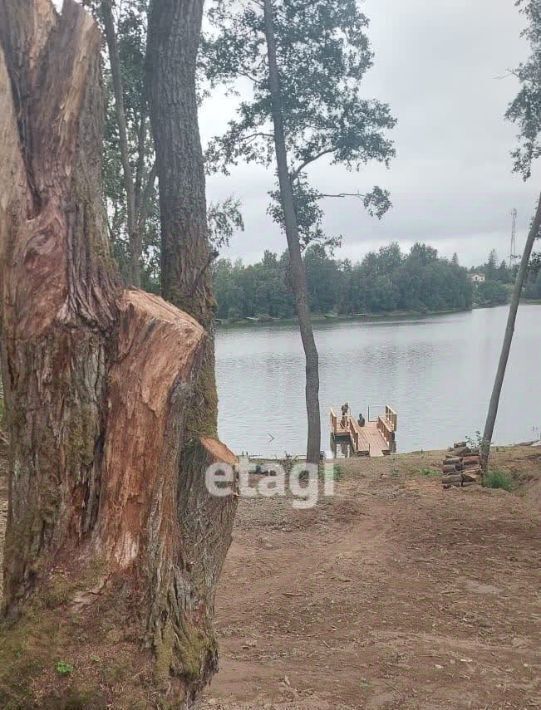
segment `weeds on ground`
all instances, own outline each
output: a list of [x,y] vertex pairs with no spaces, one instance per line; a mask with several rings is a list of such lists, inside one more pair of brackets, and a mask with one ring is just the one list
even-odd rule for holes
[[56,665],[56,669],[57,673],[61,676],[68,676],[72,674],[74,670],[73,665],[64,661],[58,661]]
[[495,489],[502,489],[509,492],[513,490],[514,486],[513,481],[510,475],[504,471],[492,469],[484,476],[483,485],[488,488]]
[[[333,471],[334,481],[338,481],[342,479],[344,475],[344,471],[342,467],[338,464],[334,464],[333,467]],[[322,475],[325,475],[324,471]]]
[[441,472],[435,469],[431,468],[423,468],[421,469],[420,470],[420,474],[426,477],[437,477],[441,476]]

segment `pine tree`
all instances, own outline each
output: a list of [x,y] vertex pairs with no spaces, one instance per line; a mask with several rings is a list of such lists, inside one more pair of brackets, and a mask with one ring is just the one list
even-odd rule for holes
[[[288,245],[292,287],[306,359],[306,390],[308,425],[307,459],[313,462],[319,459],[320,430],[318,356],[312,329],[305,271],[301,254],[303,246],[314,240],[327,241],[321,226],[322,211],[317,203],[324,195],[310,186],[308,172],[311,165],[321,159],[356,170],[373,160],[388,164],[394,149],[385,132],[396,124],[387,105],[361,97],[361,82],[373,59],[366,34],[367,21],[354,0],[266,0],[262,3],[239,4],[233,0],[218,0],[212,4],[208,17],[215,31],[204,43],[204,61],[207,74],[213,84],[234,83],[240,80],[249,80],[253,94],[240,102],[236,118],[230,122],[227,132],[211,143],[207,156],[210,163],[226,172],[239,161],[258,162],[268,166],[275,164],[280,187],[273,194],[277,199],[270,212],[284,229]],[[373,190],[350,193],[360,198],[371,213],[381,216],[390,205],[388,193],[377,186]]]

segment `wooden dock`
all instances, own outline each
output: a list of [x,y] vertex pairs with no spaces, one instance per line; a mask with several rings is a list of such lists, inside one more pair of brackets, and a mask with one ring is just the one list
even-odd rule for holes
[[366,421],[364,426],[360,426],[356,418],[349,414],[342,416],[337,415],[333,408],[330,413],[331,431],[332,438],[336,442],[346,442],[350,444],[351,455],[358,456],[380,457],[393,453],[396,449],[396,443],[395,439],[398,420],[396,412],[390,406],[386,406],[383,414],[375,419]]

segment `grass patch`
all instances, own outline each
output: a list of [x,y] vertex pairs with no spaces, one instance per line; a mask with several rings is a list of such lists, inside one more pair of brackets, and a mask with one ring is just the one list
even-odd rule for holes
[[423,468],[421,469],[420,470],[420,474],[426,477],[440,477],[442,473],[438,470],[431,468]]
[[56,672],[61,676],[68,676],[72,674],[74,670],[73,665],[64,661],[58,661],[56,665]]
[[484,487],[495,489],[502,489],[508,492],[512,491],[514,487],[513,480],[509,474],[500,470],[490,470],[485,476],[483,482]]
[[[344,476],[344,472],[343,467],[338,464],[334,463],[336,464],[332,464],[333,468],[332,473],[332,477],[334,481],[338,481],[342,479]],[[326,474],[324,468],[322,472],[322,476],[324,479]]]

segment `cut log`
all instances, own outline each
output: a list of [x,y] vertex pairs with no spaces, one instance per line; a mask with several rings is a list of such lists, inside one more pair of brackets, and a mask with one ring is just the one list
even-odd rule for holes
[[449,485],[455,485],[460,486],[462,482],[462,475],[460,474],[456,474],[452,475],[448,475],[442,478],[442,482],[444,486]]
[[477,482],[479,479],[481,475],[481,470],[480,468],[473,471],[463,472],[462,475],[462,480],[465,482]]
[[[103,116],[100,61],[101,37],[94,23],[75,0],[64,0],[62,15],[57,14],[49,0],[0,0],[0,243],[2,363],[10,444],[9,461],[10,492],[4,561],[3,613],[10,622],[0,625],[0,707],[152,707],[191,708],[218,665],[213,620],[215,586],[230,542],[237,496],[215,497],[205,487],[205,468],[212,463],[235,464],[235,456],[219,441],[194,437],[188,417],[210,337],[194,319],[155,296],[122,289],[110,255],[102,204],[101,164]],[[61,683],[51,682],[60,658],[79,669]],[[94,658],[107,659],[98,668]],[[106,667],[115,671],[106,679]]]
[[463,461],[464,466],[467,466],[480,465],[480,457],[478,456],[470,456],[464,458]]
[[462,459],[460,457],[454,456],[446,456],[445,462],[445,465],[453,465],[460,464],[462,463]]
[[443,473],[446,474],[457,472],[459,470],[457,465],[443,465],[442,468]]

